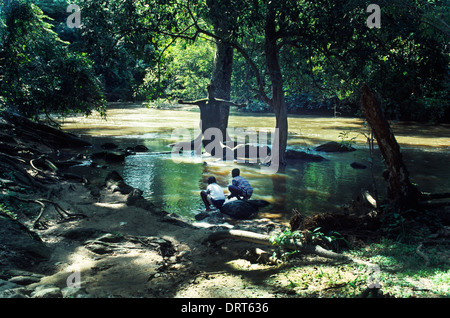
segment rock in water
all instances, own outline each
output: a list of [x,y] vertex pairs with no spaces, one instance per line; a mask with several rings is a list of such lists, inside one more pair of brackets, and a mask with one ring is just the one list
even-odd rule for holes
[[316,151],[327,152],[346,152],[355,151],[356,149],[349,145],[332,141],[333,142],[328,142],[324,144],[320,145],[315,148]]
[[269,202],[262,200],[233,200],[235,201],[230,201],[224,204],[220,209],[221,213],[225,214],[235,219],[247,219],[251,218],[258,213],[260,207],[261,208],[269,205]]

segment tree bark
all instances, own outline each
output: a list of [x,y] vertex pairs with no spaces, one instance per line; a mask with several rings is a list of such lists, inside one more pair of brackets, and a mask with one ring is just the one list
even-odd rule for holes
[[[213,95],[214,99],[217,99],[229,101],[231,98],[231,81],[233,62],[233,48],[226,40],[229,36],[229,32],[232,17],[225,13],[229,5],[227,1],[223,2],[215,0],[208,1],[210,19],[214,27],[214,34],[217,36],[216,41],[215,54],[213,64],[213,69],[211,77],[211,85],[214,89]],[[210,101],[200,107],[202,126],[202,134],[207,129],[212,127],[217,128],[222,132],[222,143],[230,140],[226,131],[228,124],[230,104],[226,103],[216,102],[210,99]]]
[[285,155],[287,144],[288,130],[287,109],[284,97],[283,84],[283,79],[281,69],[279,62],[279,55],[277,42],[278,38],[276,28],[276,21],[275,23],[276,14],[269,4],[269,11],[267,14],[265,28],[265,46],[266,64],[271,81],[272,91],[271,105],[274,111],[276,118],[276,127],[279,131],[279,159],[278,161],[281,166],[286,165]]
[[409,179],[409,174],[403,161],[401,151],[389,124],[382,112],[380,101],[370,89],[366,83],[362,87],[361,105],[366,118],[373,131],[374,135],[387,167],[385,174],[385,178],[387,181],[387,195],[390,202],[401,209],[414,208],[417,204],[419,199],[420,193],[411,183]]

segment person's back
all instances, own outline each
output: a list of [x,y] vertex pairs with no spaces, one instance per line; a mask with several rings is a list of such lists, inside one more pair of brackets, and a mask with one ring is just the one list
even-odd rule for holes
[[249,192],[249,191],[253,192],[253,189],[248,181],[244,178],[240,176],[233,177],[232,184],[241,189],[245,193]]
[[201,191],[200,195],[205,205],[206,209],[206,211],[211,211],[210,204],[216,206],[214,207],[219,208],[224,204],[225,200],[225,196],[223,190],[216,182],[216,180],[214,176],[210,176],[208,179],[208,185],[206,189],[206,191]]
[[228,198],[236,197],[240,198],[241,195],[244,199],[248,199],[252,196],[253,190],[253,189],[248,181],[244,178],[240,176],[240,170],[236,168],[237,169],[233,169],[232,174],[233,180],[232,178],[232,183],[233,184],[228,187],[231,194]]
[[211,198],[214,200],[225,200],[225,196],[223,191],[221,187],[216,183],[212,183],[207,186],[207,193],[210,194]]

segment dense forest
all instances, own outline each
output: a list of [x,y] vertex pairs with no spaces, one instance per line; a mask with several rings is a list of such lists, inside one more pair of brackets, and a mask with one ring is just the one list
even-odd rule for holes
[[[75,297],[73,292],[88,297],[207,297],[214,295],[246,297],[335,296],[379,296],[381,274],[394,296],[410,295],[395,288],[402,284],[426,297],[448,296],[449,191],[437,184],[438,193],[423,192],[409,173],[406,165],[425,157],[416,169],[433,170],[433,174],[420,171],[420,180],[434,183],[447,173],[440,160],[448,155],[447,131],[450,120],[450,6],[448,0],[381,0],[375,3],[353,0],[0,0],[0,278],[0,298],[16,292],[27,297]],[[204,211],[194,215],[212,221],[205,229],[144,197],[142,189],[128,185],[116,170],[125,173],[126,160],[133,157],[142,160],[129,164],[146,184],[162,193],[171,187],[181,206],[188,195],[200,201],[199,190],[206,188],[206,177],[214,173],[223,184],[237,165],[245,170],[262,199],[227,201],[229,210],[244,210],[242,219],[220,207],[218,216]],[[117,125],[115,135],[85,140],[61,128],[62,119],[98,116],[106,120],[117,105],[125,107],[126,113],[144,128],[137,133],[165,144],[168,130],[179,125],[176,119],[200,117],[200,134],[184,142],[167,143],[164,147],[200,146],[191,155],[208,153],[207,160],[174,165],[167,158],[167,148],[150,149],[143,144],[121,149],[126,126]],[[242,162],[237,159],[237,149],[241,146],[246,156],[254,145],[235,145],[227,131],[231,108],[243,120],[274,119],[279,144],[264,148],[264,163]],[[315,196],[340,212],[305,215],[293,208],[288,223],[253,217],[270,204],[274,214],[286,201],[306,200]],[[340,207],[332,200],[351,191],[342,186],[333,195],[327,186],[341,178],[356,185],[364,172],[374,190],[358,189],[353,201]],[[313,136],[300,136],[310,143],[294,144],[301,134],[288,128],[288,116],[309,120],[309,115],[323,115]],[[405,160],[390,125],[399,121],[406,137],[420,137],[425,140],[410,146]],[[148,127],[159,119],[136,121],[143,113],[132,113],[138,108],[149,113],[169,109],[165,130]],[[83,285],[91,289],[63,289],[71,284],[62,270],[71,271],[75,263],[82,264]],[[205,130],[215,128],[221,132],[223,153],[209,151]],[[357,158],[348,129],[364,126],[363,150]],[[328,259],[318,265],[306,257],[286,270],[281,263],[296,253]],[[343,140],[311,148],[331,136],[324,133],[328,127]],[[282,167],[272,175],[263,177],[254,169],[274,165]],[[272,247],[272,257],[265,250],[250,248],[249,243]],[[233,158],[223,166],[216,165],[228,150]],[[436,131],[415,133],[414,129],[436,127]],[[225,215],[232,220],[230,228],[222,227]],[[77,280],[81,272],[77,268],[71,277]],[[6,279],[12,279],[13,288],[6,288]],[[24,290],[15,286],[21,284],[34,286]],[[31,272],[19,275],[15,267]],[[329,146],[335,149],[321,152],[319,148]],[[43,271],[45,279],[30,271]],[[352,265],[335,265],[336,259]],[[236,293],[226,294],[237,283]],[[363,285],[376,276],[375,284]],[[426,139],[438,136],[436,144]],[[429,276],[429,286],[420,283]],[[338,156],[350,152],[346,160]],[[11,236],[24,232],[17,240]],[[258,157],[264,146],[258,145]],[[366,160],[367,166],[354,160]],[[381,272],[379,264],[389,270]]]
[[[0,29],[0,95],[2,107],[15,109],[29,117],[47,113],[89,112],[93,110],[105,111],[105,101],[148,101],[163,100],[174,102],[181,98],[188,100],[203,98],[218,60],[213,58],[222,50],[228,64],[229,90],[227,98],[248,105],[243,111],[275,111],[269,101],[275,93],[273,89],[279,80],[287,112],[300,112],[334,110],[341,114],[358,114],[361,83],[365,82],[382,96],[385,112],[393,119],[449,122],[450,118],[449,99],[449,7],[447,1],[380,1],[380,28],[368,28],[367,21],[371,13],[366,11],[369,4],[359,1],[236,1],[232,0],[184,1],[99,1],[79,0],[74,8],[67,10],[71,1],[61,0],[2,0]],[[272,35],[266,21],[272,19]],[[272,58],[267,46],[273,43]]]

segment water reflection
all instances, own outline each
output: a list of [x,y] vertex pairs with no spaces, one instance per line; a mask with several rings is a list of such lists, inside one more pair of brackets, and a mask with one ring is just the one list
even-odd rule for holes
[[[358,150],[354,152],[322,154],[328,161],[310,163],[304,162],[292,163],[276,174],[269,175],[261,173],[260,166],[240,163],[213,161],[206,157],[185,157],[175,161],[168,155],[156,155],[141,153],[127,157],[123,167],[110,167],[120,170],[127,183],[144,191],[145,196],[168,211],[191,217],[204,207],[198,193],[206,187],[207,176],[214,175],[221,186],[227,191],[227,187],[231,182],[231,170],[236,166],[240,168],[242,176],[246,177],[255,189],[253,197],[271,202],[270,206],[263,209],[260,215],[286,221],[290,218],[292,209],[296,208],[306,214],[334,210],[337,206],[348,203],[362,188],[372,188],[372,179],[370,169],[354,170],[350,165],[354,161],[369,165],[369,154],[363,133],[367,131],[360,119],[350,118],[330,118],[307,116],[294,116],[289,119],[290,136],[288,142],[290,148],[312,151],[313,147],[326,141],[340,141],[339,136],[340,132],[348,132],[349,138],[353,138]],[[110,109],[107,122],[94,117],[86,118],[77,117],[66,119],[63,127],[67,130],[90,137],[97,145],[112,141],[123,148],[140,144],[147,146],[152,152],[169,151],[169,144],[175,142],[172,132],[176,127],[193,130],[198,126],[199,113],[190,111],[152,110],[140,107]],[[417,183],[422,191],[433,192],[450,192],[450,125],[433,126],[396,123],[393,128],[399,142],[413,182]],[[230,127],[249,127],[249,123],[263,129],[273,129],[275,122],[273,115],[232,114],[229,121]],[[384,195],[384,180],[380,177],[383,167],[380,153],[376,152],[374,158],[374,170],[380,194]]]

